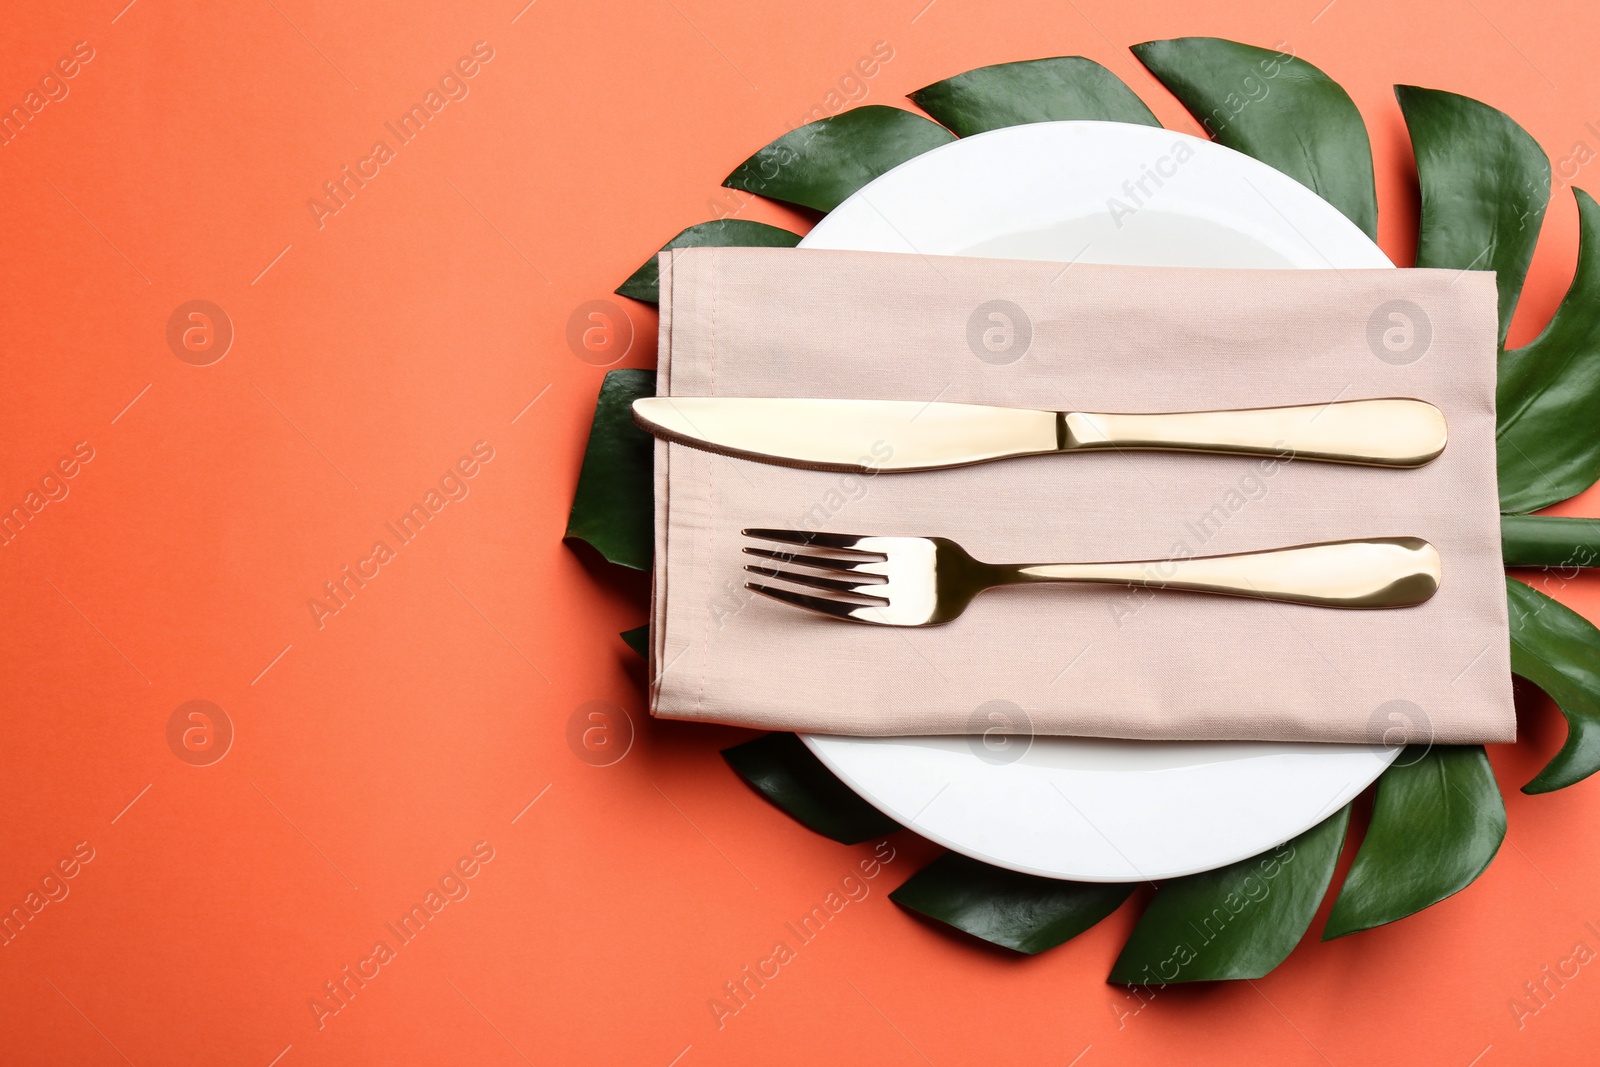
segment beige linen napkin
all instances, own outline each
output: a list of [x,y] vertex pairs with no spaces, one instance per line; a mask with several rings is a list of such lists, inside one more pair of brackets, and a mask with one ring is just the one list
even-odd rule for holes
[[[1139,738],[1354,742],[1428,738],[1440,743],[1509,742],[1515,735],[1496,491],[1495,432],[1496,291],[1492,273],[1424,270],[1260,271],[1142,268],[814,250],[692,249],[662,255],[659,393],[666,395],[878,398],[1113,412],[1240,408],[1394,396],[1428,399],[1449,418],[1449,447],[1430,466],[1407,471],[1241,457],[1115,452],[1034,457],[935,472],[869,476],[788,469],[657,442],[652,711],[659,716],[813,732],[870,735],[970,733],[994,700],[1016,706],[1034,733]],[[991,590],[948,625],[908,630],[835,621],[745,591],[742,527],[782,527],[862,534],[945,535],[992,562],[1132,560],[1236,552],[1366,536],[1416,535],[1432,541],[1443,558],[1442,588],[1428,604],[1407,610],[1350,611],[1115,586],[1057,585]]]

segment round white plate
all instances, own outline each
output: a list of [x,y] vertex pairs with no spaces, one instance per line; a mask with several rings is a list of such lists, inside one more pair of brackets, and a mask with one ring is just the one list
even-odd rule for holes
[[[979,860],[1023,872],[1088,881],[1134,881],[1176,876],[1216,868],[1275,847],[1325,818],[1371,783],[1396,756],[1396,747],[1250,742],[1154,742],[1061,738],[1016,739],[1002,755],[964,737],[866,738],[808,735],[802,738],[827,766],[869,802],[925,837]],[[1124,264],[1249,268],[1386,268],[1393,264],[1355,225],[1304,185],[1249,157],[1197,137],[1151,127],[1103,122],[1050,122],[1007,128],[955,141],[910,160],[862,188],[819,223],[801,243],[802,247]]]

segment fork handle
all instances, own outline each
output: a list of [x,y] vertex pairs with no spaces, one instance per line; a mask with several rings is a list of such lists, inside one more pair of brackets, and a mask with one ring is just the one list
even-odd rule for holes
[[1438,552],[1429,542],[1412,536],[1318,543],[1266,551],[1136,562],[1025,565],[999,568],[1007,574],[1001,582],[1080,582],[1129,585],[1232,595],[1292,603],[1343,608],[1390,608],[1414,606],[1427,601],[1439,587],[1442,572]]
[[1250,409],[1139,414],[1062,413],[1059,437],[1062,450],[1126,449],[1255,454],[1410,469],[1424,465],[1442,453],[1447,441],[1446,417],[1429,402],[1406,398],[1380,398],[1295,406]]

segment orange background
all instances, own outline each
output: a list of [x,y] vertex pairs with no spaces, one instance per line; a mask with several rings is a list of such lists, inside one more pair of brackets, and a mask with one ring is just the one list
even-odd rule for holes
[[[1537,798],[1515,792],[1561,743],[1560,719],[1539,699],[1523,710],[1523,742],[1491,752],[1508,794],[1510,836],[1490,870],[1472,889],[1414,919],[1324,946],[1310,940],[1260,983],[1165,991],[1145,1007],[1103,981],[1142,897],[1078,941],[1034,959],[1010,958],[902,914],[886,894],[935,851],[906,833],[871,888],[720,1029],[707,1004],[866,856],[805,831],[751,794],[716,754],[742,732],[647,721],[641,664],[615,635],[643,621],[644,580],[596,566],[560,542],[601,370],[564,340],[569,313],[610,290],[678,229],[720,213],[802,227],[803,217],[717,186],[733,165],[812,111],[878,40],[894,49],[865,98],[878,104],[982,63],[1084,53],[1124,77],[1173,129],[1196,127],[1124,50],[1144,39],[1202,33],[1295,49],[1349,87],[1374,133],[1384,246],[1402,264],[1414,254],[1414,177],[1391,82],[1450,88],[1502,107],[1525,125],[1559,163],[1579,140],[1600,150],[1600,91],[1591,75],[1600,9],[1502,0],[1192,4],[827,0],[762,9],[725,0],[420,4],[102,2],[12,6],[0,50],[0,102],[9,110],[82,40],[94,54],[0,154],[4,215],[0,505],[20,503],[79,441],[94,455],[0,554],[6,708],[0,741],[0,910],[20,905],[81,841],[94,855],[0,952],[0,1060],[7,1064],[186,1064],[907,1063],[1424,1062],[1457,1065],[1572,1060],[1600,1040],[1600,970],[1583,969],[1520,1023],[1507,1003],[1582,942],[1600,950],[1600,783]],[[454,500],[319,629],[307,605],[481,440],[494,450]],[[493,50],[453,100],[339,209],[319,219],[307,205],[480,40]],[[445,883],[458,895],[341,1007],[320,1019],[309,1003],[351,966],[481,841],[474,877]],[[1512,340],[1531,338],[1563,294],[1576,257],[1575,207],[1558,187]],[[236,334],[223,359],[202,367],[178,359],[165,334],[175,308],[197,298],[221,306]],[[221,707],[235,734],[221,760],[197,767],[166,736],[175,708],[197,698]],[[636,734],[623,759],[599,767],[568,742],[569,719],[594,700],[614,704],[613,729]],[[618,297],[638,336],[621,366],[652,364],[654,311]],[[1600,618],[1600,583],[1585,577],[1551,591]],[[1564,510],[1596,515],[1596,493]]]

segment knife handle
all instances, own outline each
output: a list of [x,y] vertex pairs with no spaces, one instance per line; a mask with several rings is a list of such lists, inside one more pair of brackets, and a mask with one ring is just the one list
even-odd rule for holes
[[1425,401],[1403,398],[1383,398],[1270,408],[1144,414],[1062,413],[1060,434],[1062,451],[1110,449],[1250,454],[1400,468],[1422,467],[1443,452],[1447,441],[1447,427],[1443,412]]

